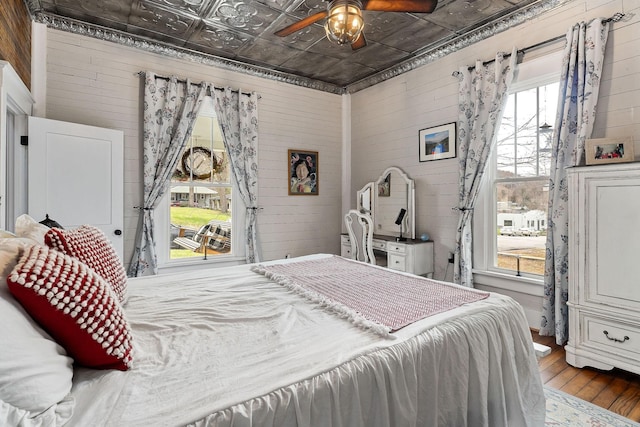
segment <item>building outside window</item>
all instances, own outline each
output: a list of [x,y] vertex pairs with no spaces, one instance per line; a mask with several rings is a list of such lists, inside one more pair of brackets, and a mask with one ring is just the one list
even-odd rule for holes
[[555,82],[521,90],[510,94],[497,135],[493,161],[492,184],[495,214],[489,218],[493,223],[495,250],[493,258],[493,269],[515,271],[517,275],[543,275],[547,224],[548,187],[551,158],[552,128],[556,114],[559,83]]

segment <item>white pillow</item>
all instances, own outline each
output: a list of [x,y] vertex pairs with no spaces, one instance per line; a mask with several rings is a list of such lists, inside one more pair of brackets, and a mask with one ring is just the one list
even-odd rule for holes
[[0,230],[0,238],[10,238],[17,237],[15,234],[9,231],[5,230]]
[[25,248],[35,244],[30,239],[18,238],[0,239],[0,342],[2,346],[0,353],[0,400],[16,408],[37,414],[55,406],[65,398],[71,390],[73,371],[71,358],[67,357],[65,350],[35,323],[9,291],[6,281],[6,277],[16,265]]
[[44,245],[44,236],[49,231],[49,227],[41,224],[27,214],[22,214],[16,219],[15,226],[15,232],[18,237],[29,238],[41,245]]

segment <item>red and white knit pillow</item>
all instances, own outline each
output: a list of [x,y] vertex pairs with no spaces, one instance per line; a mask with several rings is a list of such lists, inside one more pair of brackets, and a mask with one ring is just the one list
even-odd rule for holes
[[74,258],[44,246],[34,245],[27,250],[7,279],[9,290],[36,322],[58,342],[76,362],[89,368],[127,370],[132,366],[132,338],[130,329],[116,295],[106,281],[85,264]]
[[117,295],[119,302],[124,303],[126,299],[126,288],[127,280],[126,271],[110,241],[100,229],[89,225],[84,225],[74,229],[64,229],[52,228],[45,234],[45,241],[46,245],[63,253],[72,256],[93,269],[99,275],[109,283]]

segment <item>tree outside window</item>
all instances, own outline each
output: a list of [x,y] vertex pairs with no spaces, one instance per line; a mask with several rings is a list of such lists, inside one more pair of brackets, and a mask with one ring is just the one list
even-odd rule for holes
[[496,163],[494,186],[496,242],[495,267],[527,274],[540,275],[544,273],[549,174],[550,168],[552,135],[553,131],[550,124],[555,121],[559,83],[554,83],[513,93],[509,97],[497,136],[495,157]]

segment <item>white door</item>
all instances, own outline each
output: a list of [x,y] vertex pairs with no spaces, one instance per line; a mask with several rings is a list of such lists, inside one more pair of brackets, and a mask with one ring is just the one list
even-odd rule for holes
[[72,228],[85,224],[92,225],[101,229],[112,242],[121,258],[123,257],[123,131],[107,129],[34,117],[29,117],[28,165],[28,214],[38,221],[44,219],[46,214],[66,228]]

